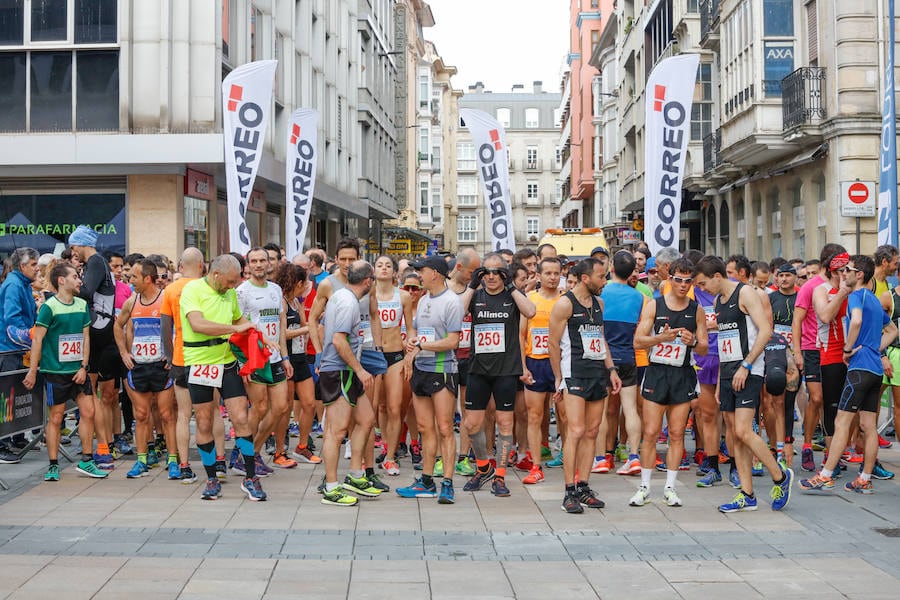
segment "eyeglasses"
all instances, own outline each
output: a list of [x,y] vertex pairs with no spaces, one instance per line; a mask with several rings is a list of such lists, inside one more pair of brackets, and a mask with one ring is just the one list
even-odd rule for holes
[[847,266],[843,267],[839,271],[843,273],[852,272],[861,272],[861,270],[853,267]]
[[166,280],[169,278],[169,274],[168,273],[158,274],[158,279]]
[[410,292],[416,291],[417,292],[421,290],[422,288],[421,286],[411,285],[405,285],[401,288],[405,291]]
[[485,269],[485,272],[484,270],[485,275],[500,275],[503,270],[504,269],[492,268],[490,269]]
[[670,279],[676,284],[690,284],[694,278],[690,277],[685,278],[676,276],[671,276]]

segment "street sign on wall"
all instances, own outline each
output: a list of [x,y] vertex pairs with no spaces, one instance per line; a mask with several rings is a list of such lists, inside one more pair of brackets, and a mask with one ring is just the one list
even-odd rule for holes
[[841,215],[844,217],[874,217],[877,211],[876,202],[876,186],[875,182],[853,181],[855,182],[841,182]]

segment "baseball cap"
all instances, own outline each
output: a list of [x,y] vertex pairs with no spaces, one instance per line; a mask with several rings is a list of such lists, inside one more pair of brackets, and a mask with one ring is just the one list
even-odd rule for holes
[[645,268],[648,270],[657,268],[656,259],[656,257],[652,257],[647,259]]
[[787,382],[787,375],[784,369],[777,367],[771,368],[767,366],[765,374],[765,381],[766,391],[773,396],[777,396],[783,394],[786,388]]
[[789,263],[784,263],[777,268],[777,273],[789,273],[797,275],[796,269]]
[[597,253],[601,253],[606,255],[608,258],[610,255],[609,250],[606,248],[602,246],[598,246],[593,249],[590,254],[592,256]]
[[411,261],[410,265],[414,270],[419,270],[423,268],[430,268],[440,273],[445,277],[449,277],[449,266],[444,258],[434,255]]

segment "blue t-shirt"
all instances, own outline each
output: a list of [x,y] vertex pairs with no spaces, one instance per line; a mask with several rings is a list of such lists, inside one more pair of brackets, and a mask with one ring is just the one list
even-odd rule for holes
[[877,375],[883,375],[883,369],[880,356],[880,345],[883,328],[891,320],[872,291],[864,288],[852,292],[848,298],[846,322],[847,329],[854,310],[862,310],[862,321],[860,331],[856,341],[853,347],[862,347],[850,359],[847,370],[863,370],[871,372]]
[[603,316],[605,336],[613,359],[614,364],[635,364],[634,337],[644,302],[644,296],[635,289],[626,284],[611,281],[604,286],[600,296],[604,302],[604,312]]

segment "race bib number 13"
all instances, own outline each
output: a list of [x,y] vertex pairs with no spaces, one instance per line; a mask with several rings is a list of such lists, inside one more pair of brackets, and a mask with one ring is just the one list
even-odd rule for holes
[[211,387],[221,388],[224,371],[224,365],[191,365],[190,368],[188,382],[193,384]]

